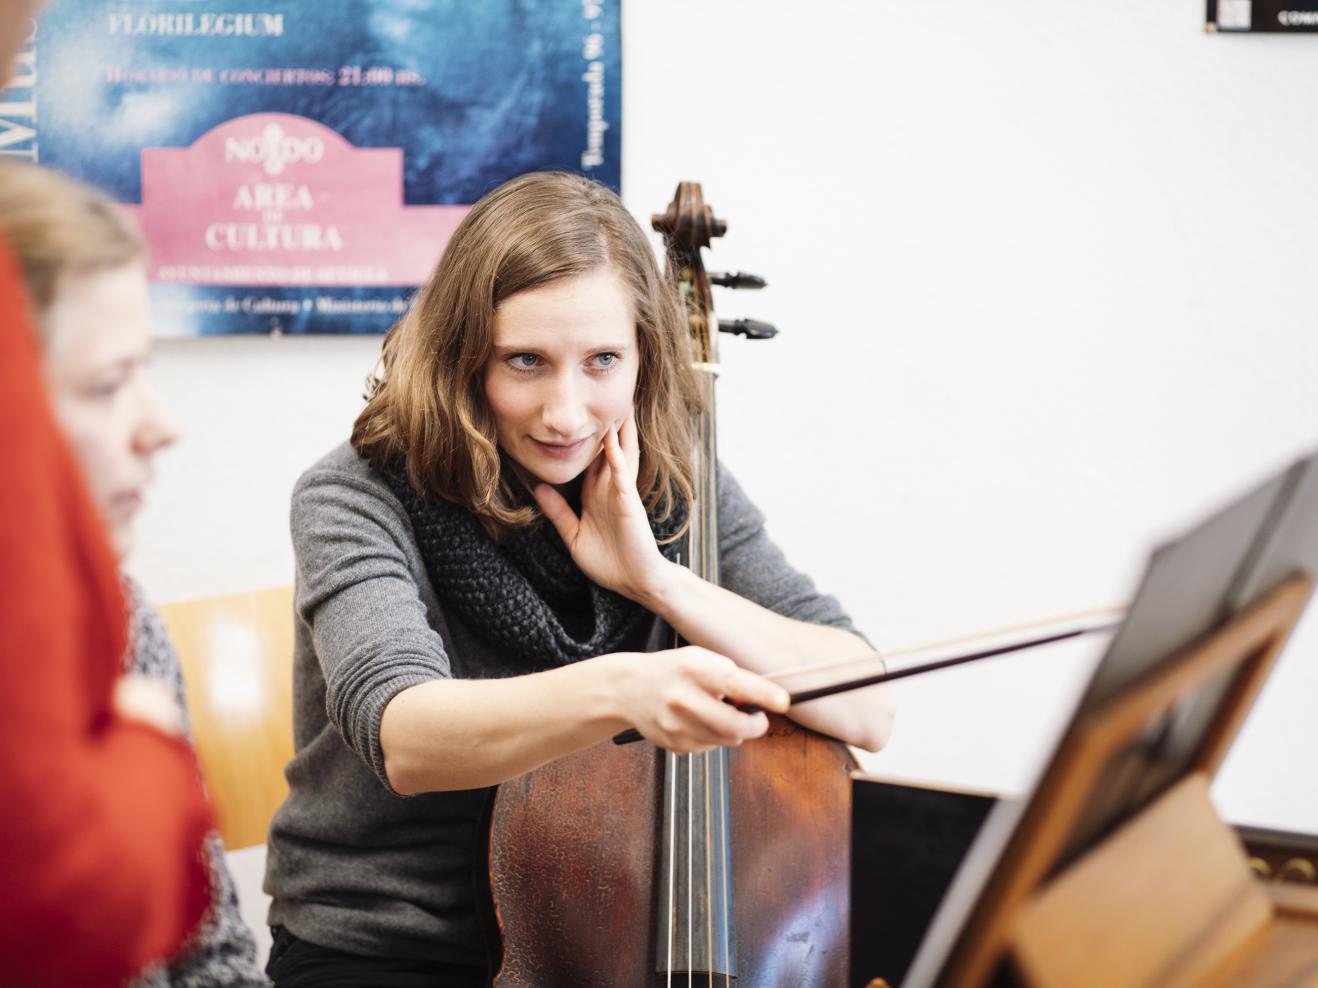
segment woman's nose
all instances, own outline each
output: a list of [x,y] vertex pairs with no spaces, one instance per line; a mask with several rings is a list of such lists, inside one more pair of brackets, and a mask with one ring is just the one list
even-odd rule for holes
[[541,413],[542,425],[556,437],[577,438],[588,421],[588,416],[584,401],[575,381],[569,375],[560,375],[554,379],[552,386],[545,396]]
[[177,420],[152,387],[144,382],[141,387],[139,416],[134,435],[134,449],[140,455],[148,456],[176,442],[179,436],[179,430]]

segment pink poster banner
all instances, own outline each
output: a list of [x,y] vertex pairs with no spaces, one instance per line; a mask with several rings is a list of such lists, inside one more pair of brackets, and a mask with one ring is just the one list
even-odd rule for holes
[[621,182],[621,4],[608,0],[532,3],[510,0],[445,5],[442,14],[419,0],[284,0],[257,11],[235,11],[227,0],[63,0],[45,4],[19,55],[12,82],[0,95],[0,152],[40,162],[96,187],[137,215],[147,241],[156,336],[172,338],[244,334],[385,333],[407,310],[469,206],[504,181],[531,171],[562,170],[583,174],[617,190]]
[[316,120],[287,113],[253,113],[223,122],[185,148],[144,148],[141,153],[141,205],[134,210],[148,240],[148,278],[161,285],[342,286],[414,286],[426,281],[447,241],[469,205],[404,205],[402,148],[359,148]]

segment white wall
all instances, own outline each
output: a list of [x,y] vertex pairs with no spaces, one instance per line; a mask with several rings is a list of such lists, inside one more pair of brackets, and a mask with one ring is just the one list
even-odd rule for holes
[[[1034,0],[944,0],[937,3],[626,0],[624,23],[624,196],[639,217],[664,208],[678,179],[697,179],[730,228],[709,266],[762,273],[772,286],[758,295],[720,295],[722,314],[766,317],[783,330],[775,343],[725,342],[720,415],[723,454],[758,501],[792,559],[840,596],[879,646],[888,647],[1125,599],[1150,544],[1318,439],[1318,330],[1313,289],[1318,249],[1318,135],[1310,101],[1318,79],[1318,38],[1205,35],[1201,1],[1042,4]],[[164,343],[155,374],[190,436],[163,464],[134,565],[158,600],[172,600],[288,582],[287,497],[297,473],[348,431],[378,339],[259,339]],[[996,787],[1018,786],[1035,745],[1093,657],[1079,646],[907,685],[893,745],[870,763],[881,771]],[[1311,704],[1318,691],[1318,624],[1310,620],[1280,666],[1220,779],[1216,794],[1228,818],[1318,832],[1318,790],[1294,781],[1318,759]]]

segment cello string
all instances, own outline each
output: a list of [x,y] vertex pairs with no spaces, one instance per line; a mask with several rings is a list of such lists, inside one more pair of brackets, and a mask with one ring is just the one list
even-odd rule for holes
[[705,812],[704,816],[705,830],[704,908],[706,920],[706,947],[708,982],[710,988],[713,986],[714,957],[713,922],[713,841],[710,827],[712,820],[710,762],[715,752],[709,752],[702,755],[705,793]]
[[723,981],[725,988],[729,985],[732,970],[729,955],[731,932],[728,910],[731,895],[730,850],[727,843],[730,837],[730,828],[727,821],[729,787],[725,779],[724,769],[729,767],[727,754],[721,754],[719,761],[719,812],[721,861],[723,868],[723,876],[721,901],[723,956]]
[[[713,752],[705,752],[700,755],[702,769],[704,822],[703,842],[704,850],[702,897],[704,917],[706,981],[708,988],[713,988],[714,967],[712,863],[713,847],[710,831],[712,817],[710,800],[711,794],[710,760]],[[711,575],[709,550],[710,544],[709,537],[710,526],[707,520],[701,527],[699,533],[700,549],[699,558],[705,561],[704,575]],[[706,441],[711,424],[710,415],[702,416],[702,432]],[[705,498],[703,507],[708,507],[709,499]],[[709,448],[706,443],[703,448]]]
[[695,755],[682,755],[687,761],[687,988],[695,986],[696,962],[695,922],[692,918],[696,913],[694,897],[696,880],[696,825],[691,816],[695,810],[696,794],[696,767],[690,763]]
[[718,756],[718,848],[719,852],[718,861],[722,866],[722,884],[720,902],[720,915],[724,945],[724,982],[725,988],[731,975],[731,966],[728,962],[728,946],[731,940],[731,925],[728,915],[728,907],[731,896],[731,886],[728,875],[728,860],[729,856],[728,837],[731,832],[728,825],[728,781],[726,781],[726,769],[728,769],[728,752],[722,750]]
[[[670,790],[670,817],[668,829],[668,850],[670,863],[667,925],[668,929],[667,988],[672,988],[674,960],[674,941],[677,916],[677,905],[675,883],[677,863],[676,859],[677,843],[677,773],[679,762],[679,756],[672,752],[667,752],[667,768]],[[680,550],[676,555],[677,564],[683,564]],[[679,644],[679,639],[674,631],[674,645]]]
[[876,661],[884,661],[928,650],[941,648],[1047,626],[1092,618],[1116,616],[1124,614],[1127,608],[1125,604],[1075,611],[1046,618],[997,627],[959,636],[931,641],[887,651],[874,651],[866,655],[815,664],[808,664],[768,674],[762,677],[775,682],[796,675],[812,672],[823,672]]
[[675,892],[676,857],[676,788],[677,756],[671,752],[667,752],[667,769],[670,792],[670,823],[668,828],[669,852],[670,863],[667,926],[667,988],[672,988],[674,941],[674,915],[676,907]]

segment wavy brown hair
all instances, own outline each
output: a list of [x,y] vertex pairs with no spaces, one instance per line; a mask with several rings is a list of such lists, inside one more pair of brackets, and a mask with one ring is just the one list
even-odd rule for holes
[[143,258],[146,250],[141,235],[124,210],[94,188],[45,168],[12,160],[0,162],[0,232],[22,268],[26,290],[33,306],[38,340],[43,347],[49,344],[45,314],[53,304],[65,280],[119,267]]
[[662,522],[693,497],[691,456],[693,415],[700,401],[692,373],[684,309],[674,288],[662,274],[646,235],[613,192],[597,183],[568,173],[527,173],[500,186],[480,199],[457,228],[428,283],[420,290],[407,314],[387,333],[377,370],[368,385],[367,403],[353,426],[351,446],[377,470],[395,469],[401,460],[411,484],[420,494],[444,498],[472,511],[496,540],[540,520],[539,511],[516,496],[510,471],[502,468],[493,416],[484,395],[483,376],[492,354],[495,312],[508,297],[607,266],[619,276],[632,301],[640,360],[634,403],[640,453],[638,489],[650,513]]

